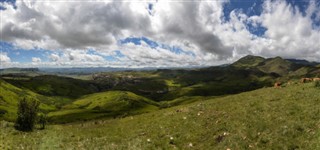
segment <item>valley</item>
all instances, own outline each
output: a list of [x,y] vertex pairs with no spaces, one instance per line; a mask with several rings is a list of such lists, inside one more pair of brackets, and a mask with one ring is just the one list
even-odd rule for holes
[[[0,86],[1,95],[0,100],[1,140],[0,149],[10,148],[17,149],[44,149],[48,148],[59,149],[78,148],[88,149],[92,147],[100,149],[156,149],[160,148],[169,149],[177,148],[182,149],[192,148],[201,149],[215,148],[220,149],[259,149],[263,147],[293,149],[308,149],[319,148],[320,129],[319,106],[320,97],[319,86],[315,82],[301,83],[300,79],[306,77],[320,77],[320,68],[315,63],[303,64],[290,60],[286,60],[279,57],[266,59],[261,57],[248,55],[230,65],[190,69],[162,69],[138,71],[134,70],[73,75],[44,73],[34,70],[9,72],[10,70],[1,73]],[[40,102],[40,112],[48,116],[48,125],[46,129],[27,133],[14,130],[13,125],[16,116],[18,101],[23,98],[32,99]],[[281,88],[272,87],[275,82],[281,83]]]

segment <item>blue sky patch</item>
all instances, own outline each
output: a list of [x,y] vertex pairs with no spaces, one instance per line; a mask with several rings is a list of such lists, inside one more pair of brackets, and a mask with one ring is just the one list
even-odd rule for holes
[[148,6],[148,11],[149,15],[153,15],[152,12],[153,8],[153,4],[149,3]]
[[39,58],[44,62],[48,61],[48,54],[49,56],[52,52],[51,50],[39,49],[35,49],[27,50],[14,47],[15,46],[11,43],[0,41],[1,48],[1,52],[4,53],[6,53],[10,58],[12,62],[22,62],[20,63],[32,62],[32,57],[37,57]]
[[6,10],[6,8],[2,6],[1,7],[1,3],[7,3],[13,6],[14,9],[17,9],[17,7],[15,3],[16,3],[16,0],[0,0],[0,12],[2,10]]
[[116,50],[112,52],[114,52],[114,54],[113,55],[101,56],[107,61],[119,61],[119,58],[122,58],[126,56],[120,52],[122,51]]
[[[225,22],[230,21],[230,13],[233,11],[240,11],[248,16],[248,17],[257,15],[257,16],[261,15],[262,11],[262,8],[263,0],[242,1],[235,0],[230,0],[230,2],[225,4],[223,9]],[[266,28],[265,28],[260,25],[259,25],[256,27],[252,26],[251,24],[247,24],[247,28],[249,32],[255,35],[259,36],[263,36],[266,30]]]
[[225,4],[223,8],[224,17],[225,21],[229,21],[230,19],[230,13],[234,10],[239,10],[246,14],[248,17],[256,15],[260,15],[262,12],[262,8],[263,0],[256,0],[244,1],[234,0],[230,0],[230,2]]

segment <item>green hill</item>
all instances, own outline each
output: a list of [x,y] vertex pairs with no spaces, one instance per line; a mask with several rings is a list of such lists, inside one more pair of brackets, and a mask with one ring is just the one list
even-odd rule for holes
[[48,96],[60,96],[72,98],[77,98],[84,95],[89,94],[91,94],[100,91],[102,87],[98,86],[99,85],[95,83],[90,81],[76,79],[65,77],[50,75],[40,75],[42,76],[30,77],[29,79],[19,80],[12,78],[14,79],[6,79],[6,81],[16,86],[21,88],[25,88],[37,93]]
[[[4,128],[0,128],[2,138],[0,142],[8,147],[16,148],[35,149],[44,149],[48,148],[59,149],[131,149],[224,149],[308,149],[312,150],[316,149],[320,149],[320,130],[319,126],[320,116],[320,89],[315,87],[313,83],[294,85],[281,88],[264,88],[257,90],[234,95],[206,100],[201,100],[191,104],[174,107],[136,116],[116,119],[99,120],[81,123],[76,123],[65,125],[53,125],[42,131],[30,133],[23,133],[15,131],[10,125]],[[88,104],[87,100],[84,99],[74,103],[91,109],[95,108]]]
[[65,106],[61,110],[54,112],[49,113],[49,118],[50,116],[52,122],[69,122],[74,121],[87,120],[104,117],[112,117],[132,115],[153,111],[158,109],[158,103],[141,96],[139,96],[133,93],[124,91],[108,91],[110,92],[105,92],[88,95],[84,96],[70,104]]
[[311,76],[315,76],[320,77],[320,66],[317,67],[311,70],[308,74]]
[[274,58],[270,58],[263,62],[263,64],[259,65],[258,68],[262,71],[268,73],[276,73],[282,76],[287,75],[290,71],[294,71],[294,70],[298,69],[297,65],[287,60],[285,60],[280,57],[276,57]]
[[286,60],[279,57],[264,59],[263,57],[249,55],[242,58],[230,65],[231,66],[236,68],[245,69],[256,69],[275,77],[284,77],[289,76],[293,77],[314,76],[315,72],[314,71],[316,67],[312,65],[309,65],[313,63],[303,60],[305,61],[301,61],[290,59]]
[[257,56],[248,55],[240,59],[232,64],[230,65],[232,66],[240,68],[249,68],[258,66],[259,64],[265,61],[265,59],[263,57]]
[[310,78],[315,77],[320,77],[320,68],[315,67],[311,66],[305,66],[303,67],[302,67],[292,72],[290,72],[288,76],[293,77],[312,77]]
[[23,90],[12,85],[0,79],[0,94],[1,92],[0,99],[0,120],[4,119],[13,121],[15,119],[18,102],[21,98],[33,99],[37,100],[41,102],[40,107],[41,111],[51,111],[56,109],[53,104],[55,101],[54,99],[43,96],[27,90]]

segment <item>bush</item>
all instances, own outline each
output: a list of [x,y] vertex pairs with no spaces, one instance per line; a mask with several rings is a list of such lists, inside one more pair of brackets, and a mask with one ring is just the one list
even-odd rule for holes
[[38,122],[40,125],[40,129],[45,129],[45,126],[47,122],[47,116],[45,114],[41,113],[39,116]]
[[16,129],[22,131],[32,131],[34,127],[35,123],[37,119],[37,115],[39,106],[39,102],[35,100],[31,100],[29,101],[24,98],[25,99],[20,100],[18,106],[17,118],[14,126],[15,126]]
[[316,86],[314,87],[320,88],[320,81],[315,81],[314,85]]
[[0,116],[6,114],[8,112],[5,110],[0,109]]

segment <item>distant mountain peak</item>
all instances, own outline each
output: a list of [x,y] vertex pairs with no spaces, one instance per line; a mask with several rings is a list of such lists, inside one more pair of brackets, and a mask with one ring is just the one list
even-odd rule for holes
[[281,58],[283,57],[278,56],[273,58],[269,58],[265,59],[265,58],[258,56],[248,55],[244,57],[243,57],[231,65],[232,66],[238,68],[244,68],[246,69],[251,68],[255,68],[263,72],[268,73],[275,73],[281,76],[287,75],[288,73],[296,70],[301,67],[301,64],[296,63],[292,61]]
[[260,56],[248,55],[246,56],[245,56],[241,58],[237,61],[232,64],[232,66],[237,67],[244,68],[248,68],[257,66],[265,60],[266,59]]
[[279,59],[283,60],[283,58],[279,56],[277,56],[272,59]]
[[320,64],[319,62],[312,62],[302,59],[286,59],[286,60],[296,64],[306,65],[311,66],[316,66]]

